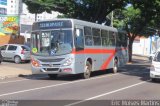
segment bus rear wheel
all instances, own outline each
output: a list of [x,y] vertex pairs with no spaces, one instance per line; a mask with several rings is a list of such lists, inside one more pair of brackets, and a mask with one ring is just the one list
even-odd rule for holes
[[92,66],[90,62],[88,61],[87,60],[85,67],[84,74],[83,72],[82,78],[86,79],[90,78],[92,69]]
[[112,71],[113,73],[117,73],[118,71],[118,60],[116,59],[114,59],[114,65]]
[[56,74],[48,74],[49,78],[54,79],[56,79],[58,75]]

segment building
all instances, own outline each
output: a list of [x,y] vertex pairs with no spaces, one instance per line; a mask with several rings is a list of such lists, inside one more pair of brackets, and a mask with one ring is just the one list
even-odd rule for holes
[[160,37],[158,36],[151,36],[147,38],[143,37],[136,37],[133,44],[133,54],[135,54],[147,56],[154,52],[158,49],[160,48]]
[[7,13],[7,0],[0,0],[0,15],[6,15]]
[[[19,31],[21,36],[23,36],[25,38],[25,42],[29,42],[30,40],[31,30],[31,26],[35,20],[35,14],[33,14],[29,13],[29,12],[26,5],[21,1],[23,0],[0,0],[0,15],[6,15],[7,17],[10,16],[18,16],[19,18],[18,25],[20,29]],[[56,18],[59,14],[58,12],[54,12],[54,10],[51,14],[44,12],[40,14],[37,14],[37,21],[49,19],[53,19]],[[4,38],[0,38],[0,40],[2,40],[3,42]],[[11,39],[9,38],[8,38],[6,39]],[[12,37],[11,38],[12,40]]]
[[20,0],[7,0],[7,14],[10,15],[19,15],[22,9],[23,8],[19,5],[23,2]]
[[[33,14],[29,13],[28,8],[27,10],[27,5],[24,5],[26,4],[20,2],[22,6],[20,6],[20,9],[22,9],[22,11],[20,11],[20,22],[21,28],[20,26],[21,36],[22,34],[25,38],[26,43],[27,42],[31,40],[29,39],[31,34],[31,26],[36,19],[35,18],[35,14]],[[57,17],[59,14],[60,16],[60,13],[52,11],[51,13],[44,12],[40,14],[37,14],[37,21],[45,20],[49,19],[53,19]]]

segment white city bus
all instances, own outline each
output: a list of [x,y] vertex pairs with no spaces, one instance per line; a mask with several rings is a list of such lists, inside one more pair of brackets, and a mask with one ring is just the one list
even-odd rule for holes
[[73,19],[57,19],[55,20],[49,20],[45,21],[35,22],[32,27],[31,42],[31,54],[32,74],[48,74],[49,77],[54,78],[58,76],[56,75],[63,74],[82,74],[83,78],[90,78],[91,72],[101,70],[112,69],[115,74],[119,67],[124,65],[128,60],[127,41],[127,37],[124,32],[120,32],[115,28],[94,23]]

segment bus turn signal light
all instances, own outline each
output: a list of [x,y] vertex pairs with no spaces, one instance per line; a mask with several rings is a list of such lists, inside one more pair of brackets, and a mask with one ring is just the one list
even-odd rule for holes
[[65,72],[72,72],[72,69],[70,68],[66,68],[62,70]]
[[32,65],[36,67],[39,67],[40,65],[38,61],[34,60],[32,60]]

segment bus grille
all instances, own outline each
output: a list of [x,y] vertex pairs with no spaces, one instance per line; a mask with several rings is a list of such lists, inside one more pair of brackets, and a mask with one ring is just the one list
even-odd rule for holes
[[43,70],[48,71],[58,71],[60,69],[58,68],[46,68]]
[[43,67],[59,67],[61,65],[59,64],[42,64]]
[[56,59],[38,59],[42,62],[59,62],[63,60],[64,59],[66,58],[58,58]]

